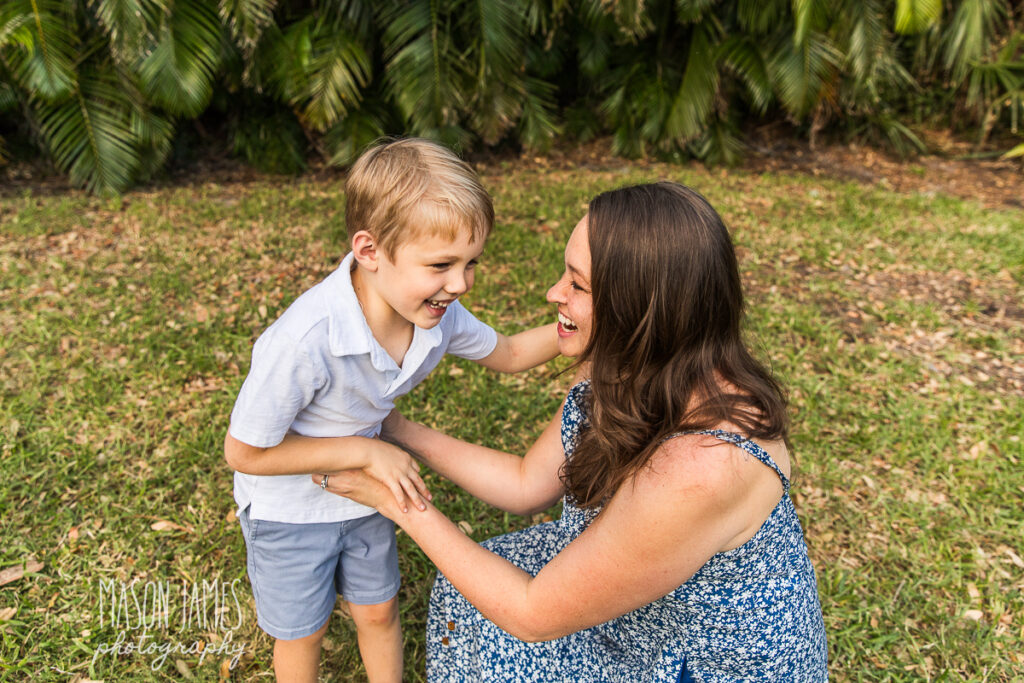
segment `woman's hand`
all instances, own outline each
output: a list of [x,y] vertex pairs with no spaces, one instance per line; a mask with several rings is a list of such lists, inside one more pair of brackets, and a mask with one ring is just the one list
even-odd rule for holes
[[345,497],[358,503],[374,508],[384,516],[394,521],[404,513],[391,491],[381,482],[361,469],[351,469],[328,475],[315,474],[311,475],[312,481],[328,492]]

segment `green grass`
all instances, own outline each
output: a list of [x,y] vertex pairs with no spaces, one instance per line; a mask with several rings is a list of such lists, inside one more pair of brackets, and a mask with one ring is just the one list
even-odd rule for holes
[[[671,177],[707,194],[734,231],[748,292],[751,343],[789,387],[792,401],[796,500],[819,579],[835,681],[1010,680],[1024,678],[1024,442],[1024,212],[985,210],[969,201],[894,194],[880,189],[791,175],[765,175],[617,162],[614,168],[575,171],[502,165],[483,168],[484,184],[495,194],[498,222],[466,305],[506,333],[549,321],[554,314],[543,295],[558,274],[565,240],[593,194],[626,183]],[[42,567],[0,588],[0,677],[4,680],[182,680],[218,681],[226,655],[171,654],[160,667],[153,656],[94,654],[122,630],[99,615],[101,581],[153,584],[237,580],[243,620],[231,637],[247,646],[230,679],[270,679],[270,640],[257,629],[245,577],[245,550],[232,510],[231,476],[219,453],[233,398],[244,377],[253,340],[294,297],[331,271],[343,254],[341,180],[267,180],[240,184],[208,183],[135,192],[118,201],[27,194],[0,200],[0,570],[38,561]],[[533,441],[566,390],[565,361],[512,378],[449,359],[400,405],[408,415],[465,439],[520,453]],[[434,569],[404,535],[400,540],[408,681],[424,679],[423,626]],[[494,510],[428,474],[440,506],[478,540],[532,523]],[[363,678],[350,621],[339,610],[330,628],[322,679],[343,682]],[[215,646],[226,630],[198,623],[175,600],[163,626],[149,631],[154,642]]]

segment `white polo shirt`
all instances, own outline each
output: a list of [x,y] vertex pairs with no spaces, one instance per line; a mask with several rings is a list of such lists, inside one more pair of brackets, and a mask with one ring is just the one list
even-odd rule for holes
[[[350,252],[335,272],[300,296],[259,338],[254,346],[250,371],[236,400],[229,430],[233,437],[254,447],[275,447],[289,432],[311,437],[376,436],[397,398],[407,393],[432,371],[446,352],[475,361],[490,354],[498,343],[495,331],[477,319],[457,301],[449,305],[439,324],[430,329],[415,328],[411,344],[400,368],[371,334],[350,280],[354,259]],[[375,510],[322,490],[307,475],[259,476],[234,473],[234,497],[240,511],[249,506],[249,518],[292,523],[339,522],[372,514]]]

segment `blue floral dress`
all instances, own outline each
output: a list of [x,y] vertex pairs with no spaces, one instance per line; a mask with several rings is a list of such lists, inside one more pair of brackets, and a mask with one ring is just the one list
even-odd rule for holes
[[[488,621],[439,573],[431,595],[427,631],[427,672],[430,682],[577,682],[782,681],[827,681],[827,647],[815,576],[789,492],[790,482],[765,450],[753,442],[731,432],[702,432],[736,445],[777,472],[786,492],[756,535],[736,549],[716,554],[685,583],[659,600],[600,625],[547,642],[528,643],[515,638]],[[561,519],[488,540],[482,545],[534,575],[592,522],[600,510],[578,508],[567,495]],[[580,429],[588,425],[583,409],[588,384],[576,384],[567,397],[561,425],[562,441],[567,457],[571,457]]]

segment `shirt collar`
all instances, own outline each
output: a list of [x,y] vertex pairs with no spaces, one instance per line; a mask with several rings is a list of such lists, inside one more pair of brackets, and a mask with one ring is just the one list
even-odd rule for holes
[[[367,353],[376,361],[383,360],[388,355],[373,336],[352,285],[351,274],[355,262],[353,253],[349,252],[335,271],[327,279],[326,297],[329,314],[329,340],[331,354],[337,357]],[[440,324],[428,329],[415,327],[412,341],[402,367],[408,365],[410,360],[418,360],[428,351],[442,343],[443,333]]]

